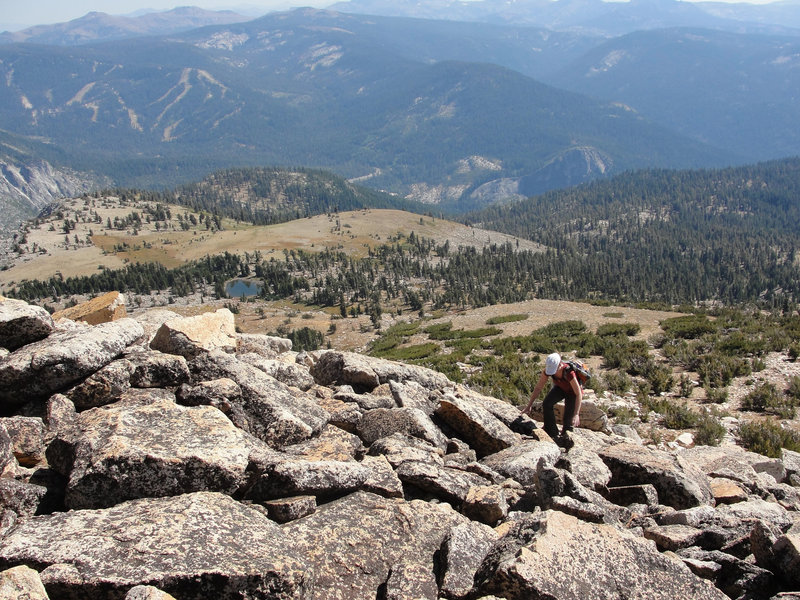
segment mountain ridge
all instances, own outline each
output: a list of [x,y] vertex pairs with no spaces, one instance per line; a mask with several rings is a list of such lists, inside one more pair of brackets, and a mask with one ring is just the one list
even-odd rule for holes
[[[413,197],[415,184],[426,192],[442,187],[436,199],[457,206],[463,195],[485,184],[528,176],[527,194],[580,181],[573,166],[560,175],[557,157],[576,148],[590,149],[587,155],[600,156],[611,171],[650,166],[689,167],[743,159],[739,156],[677,136],[621,106],[565,92],[496,65],[446,61],[424,64],[382,47],[374,40],[351,31],[373,27],[369,18],[303,9],[221,27],[213,27],[152,39],[146,46],[132,40],[67,48],[30,45],[0,46],[0,55],[8,93],[0,102],[0,125],[20,135],[47,136],[55,146],[71,145],[73,166],[113,175],[116,183],[125,187],[164,186],[191,180],[221,167],[295,164],[328,169],[351,179],[370,175],[369,186]],[[537,179],[537,173],[546,166],[546,175]]]
[[175,33],[209,25],[233,23],[250,19],[231,11],[209,11],[195,7],[183,6],[167,11],[149,13],[135,17],[115,15],[93,10],[82,17],[67,22],[49,25],[37,25],[18,31],[0,33],[0,44],[27,43],[67,46],[86,44],[131,38]]
[[506,2],[502,0],[478,0],[455,2],[447,0],[433,0],[421,5],[413,0],[349,0],[331,5],[329,9],[343,12],[405,17],[482,22],[498,24],[524,24],[560,31],[576,31],[595,35],[618,36],[637,30],[673,27],[700,27],[745,33],[800,34],[800,8],[796,3],[784,2],[778,7],[751,7],[746,3],[725,4],[705,2],[682,2],[674,0],[633,0],[625,2],[607,2],[603,0],[537,0],[525,2]]

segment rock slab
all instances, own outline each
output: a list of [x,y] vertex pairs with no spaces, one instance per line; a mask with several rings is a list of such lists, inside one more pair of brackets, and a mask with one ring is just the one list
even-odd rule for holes
[[233,599],[243,598],[281,600],[307,598],[312,585],[305,562],[290,550],[280,527],[258,511],[219,493],[201,492],[169,498],[135,500],[109,509],[76,511],[34,518],[16,527],[5,539],[0,550],[0,569],[25,563],[40,566],[42,580],[53,598],[102,598],[122,600],[131,587],[149,584],[182,600]]

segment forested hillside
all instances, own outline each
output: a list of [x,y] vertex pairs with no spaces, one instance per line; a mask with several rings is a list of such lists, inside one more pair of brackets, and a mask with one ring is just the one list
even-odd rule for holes
[[547,255],[534,257],[543,287],[541,293],[556,298],[582,298],[596,296],[620,300],[682,302],[717,300],[728,303],[759,300],[772,304],[797,301],[800,290],[800,224],[800,158],[721,170],[678,171],[649,170],[621,175],[612,179],[547,194],[470,215],[470,220],[484,227],[532,240],[550,248]]
[[303,168],[241,168],[216,171],[199,182],[183,185],[169,191],[153,191],[130,189],[118,189],[107,192],[125,199],[182,205],[194,210],[258,225],[274,224],[325,213],[370,208],[396,208],[422,213],[426,207],[415,202],[352,184],[328,172]]
[[[396,303],[416,310],[426,303],[436,306],[470,306],[519,301],[532,297],[674,304],[714,301],[784,308],[795,304],[800,296],[800,158],[726,170],[682,171],[651,170],[629,173],[615,178],[536,197],[469,215],[467,222],[537,244],[523,249],[511,243],[498,243],[479,249],[426,239],[409,231],[398,231],[395,239],[372,248],[366,259],[320,248],[310,252],[290,252],[284,261],[262,264],[254,257],[234,266],[233,273],[210,272],[172,290],[178,296],[194,292],[204,283],[220,290],[225,278],[254,274],[263,281],[262,292],[272,298],[291,297],[309,304],[350,307],[365,302],[377,308]],[[391,204],[393,197],[365,191],[327,174],[306,170],[261,169],[224,171],[170,193],[116,192],[134,210],[137,202],[180,203],[213,217],[205,222],[214,232],[223,217],[266,224],[307,216]],[[175,287],[168,278],[143,279],[140,270],[130,268],[116,277],[107,272],[79,281],[24,282],[15,293],[30,300],[57,289],[59,294],[94,293],[111,289],[134,290],[140,294]],[[183,219],[183,228],[196,227]]]

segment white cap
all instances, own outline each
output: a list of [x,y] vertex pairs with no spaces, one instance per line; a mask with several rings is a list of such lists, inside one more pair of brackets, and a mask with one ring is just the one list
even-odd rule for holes
[[561,356],[557,353],[553,353],[547,356],[545,366],[545,375],[551,376],[555,374],[559,367],[561,362]]

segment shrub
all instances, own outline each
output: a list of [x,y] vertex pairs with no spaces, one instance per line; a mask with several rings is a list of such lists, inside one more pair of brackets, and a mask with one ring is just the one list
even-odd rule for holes
[[664,426],[671,429],[688,429],[698,426],[701,420],[699,415],[691,410],[686,403],[678,403],[667,400],[664,400],[660,408],[657,412],[661,412]]
[[400,361],[411,361],[429,357],[439,352],[439,347],[436,343],[431,342],[427,343],[391,349],[381,354],[383,358]]
[[685,340],[679,339],[671,339],[665,341],[661,346],[662,353],[669,363],[678,366],[688,366],[692,363],[694,356],[689,345]]
[[451,330],[452,324],[448,323],[446,328],[440,328],[433,326],[425,329],[431,340],[456,340],[470,338],[481,338],[496,335],[503,332],[495,327],[489,327],[472,330]]
[[476,388],[482,393],[491,396],[508,400],[515,404],[520,404],[526,402],[538,378],[538,373],[541,367],[538,359],[530,360],[516,353],[497,357],[492,356],[477,358],[473,358],[473,362],[480,360],[482,368],[468,378],[469,384]]
[[649,383],[654,394],[660,394],[665,392],[669,392],[673,389],[675,382],[670,368],[656,363],[649,359],[642,368],[642,374]]
[[767,349],[765,341],[758,334],[746,334],[740,331],[735,331],[720,341],[717,345],[717,350],[722,353],[731,356],[761,356]]
[[449,332],[452,328],[452,322],[445,322],[443,323],[431,325],[422,330],[430,336],[436,336],[444,334],[445,332]]
[[789,358],[793,361],[797,361],[797,360],[800,355],[800,344],[792,344],[788,349],[788,354]]
[[728,398],[728,391],[727,387],[716,387],[704,386],[704,390],[706,395],[706,401],[712,403],[720,404],[725,402]]
[[699,375],[704,384],[716,387],[724,387],[730,384],[734,377],[745,376],[750,374],[750,362],[741,358],[722,355],[716,352],[712,352],[701,355],[693,362],[692,367]]
[[641,326],[637,323],[606,323],[598,327],[596,333],[597,335],[602,337],[623,335],[628,336],[633,336],[640,332]]
[[632,385],[632,378],[623,371],[608,371],[604,376],[609,389],[610,390],[618,394],[623,394],[629,391]]
[[754,421],[742,423],[739,428],[739,435],[742,445],[749,450],[773,458],[781,458],[781,448],[785,448],[795,451],[800,451],[800,434],[786,430],[777,422],[770,420],[766,421]]
[[715,412],[709,411],[704,409],[701,413],[695,434],[695,443],[700,445],[713,446],[718,446],[727,432],[727,430],[720,420]]
[[607,369],[621,369],[626,371],[631,375],[636,375],[640,374],[646,363],[650,360],[649,353],[649,346],[643,340],[639,340],[632,342],[625,341],[615,345],[607,345],[603,353],[604,365]]
[[609,407],[607,411],[608,416],[613,419],[616,424],[630,424],[634,422],[638,415],[634,410],[628,407]]
[[742,409],[751,411],[762,412],[769,412],[785,418],[793,418],[795,410],[796,402],[792,397],[787,394],[782,394],[772,383],[759,383],[743,398],[742,405]]
[[604,377],[601,377],[598,373],[593,373],[592,376],[586,384],[586,388],[594,391],[596,395],[600,395],[608,389],[607,383]]
[[419,322],[413,323],[398,323],[385,330],[382,335],[373,342],[369,350],[369,354],[380,357],[385,357],[388,352],[405,342],[406,339],[418,331],[419,327]]
[[503,315],[490,318],[486,321],[487,325],[495,325],[503,323],[514,322],[522,321],[527,319],[529,315],[525,314],[513,314],[509,315]]
[[678,383],[679,389],[679,395],[684,398],[690,397],[694,388],[694,383],[689,376],[684,373],[681,376]]
[[787,390],[787,394],[792,398],[795,404],[800,403],[800,376],[793,376],[790,380],[789,386]]
[[661,322],[661,326],[665,333],[673,338],[692,339],[698,338],[706,334],[716,332],[717,326],[705,316],[701,315],[688,315],[686,316],[676,317],[667,319]]

